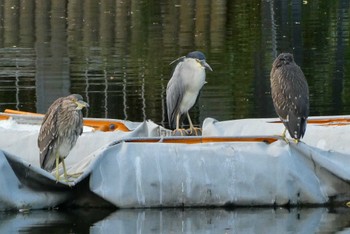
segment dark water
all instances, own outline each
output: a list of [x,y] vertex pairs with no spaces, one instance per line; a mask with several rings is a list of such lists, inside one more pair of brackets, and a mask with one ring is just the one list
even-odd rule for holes
[[320,208],[296,209],[282,209],[249,208],[232,210],[216,209],[169,209],[157,210],[153,209],[139,210],[122,210],[114,211],[100,210],[56,211],[33,211],[29,213],[0,213],[0,233],[7,233],[117,233],[227,233],[337,233],[346,233],[350,232],[349,209],[345,208],[333,209]]
[[[201,92],[201,96],[191,113],[193,120],[198,126],[207,116],[222,120],[245,118],[275,117],[270,94],[269,74],[272,61],[281,52],[292,52],[304,72],[310,86],[311,116],[350,114],[350,2],[346,0],[331,1],[325,0],[283,0],[213,1],[207,0],[125,1],[118,0],[114,1],[14,0],[8,1],[0,0],[0,112],[6,108],[43,113],[56,98],[71,93],[80,93],[92,107],[84,114],[89,117],[104,117],[139,121],[150,119],[159,124],[166,124],[165,90],[173,68],[169,62],[194,50],[202,50],[214,71],[207,73],[207,83]],[[109,214],[104,211],[85,213],[86,221],[82,225],[79,218],[83,211],[71,212],[39,211],[26,214],[0,213],[0,230],[29,231],[47,230],[59,232],[64,225],[70,233],[78,233],[81,227],[85,231],[98,232],[104,228],[119,228],[127,233],[174,232],[200,233],[204,222],[204,230],[215,232],[254,232],[266,227],[266,223],[255,222],[250,219],[263,220],[267,212],[270,216],[270,231],[294,231],[294,226],[289,226],[289,221],[296,219],[302,228],[313,227],[312,231],[320,232],[321,227],[331,231],[345,229],[350,225],[343,217],[349,217],[347,210],[331,211],[324,209],[306,210],[289,212],[285,210],[281,213],[269,210],[220,211],[193,211],[189,212],[175,211],[119,211]]]
[[115,118],[136,121],[150,119],[159,124],[166,124],[165,88],[174,68],[168,64],[176,58],[194,50],[202,50],[214,71],[207,74],[207,83],[201,92],[201,96],[191,114],[195,123],[199,124],[208,116],[221,120],[256,117],[275,117],[270,94],[269,74],[272,62],[279,52],[292,52],[305,73],[310,87],[311,103],[311,115],[337,115],[350,113],[350,35],[349,0],[329,1],[272,0],[230,1],[189,0],[169,1],[98,1],[94,0],[78,1],[15,0],[0,2],[0,112],[7,108],[44,113],[55,98],[72,93],[81,93],[91,106],[86,116]]

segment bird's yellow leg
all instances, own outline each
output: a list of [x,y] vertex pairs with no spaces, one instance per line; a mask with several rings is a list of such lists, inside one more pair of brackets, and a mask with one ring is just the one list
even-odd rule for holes
[[56,153],[56,177],[55,175],[56,179],[56,182],[60,181],[59,180],[59,155],[60,154]]
[[62,160],[62,164],[64,172],[64,177],[67,182],[68,180],[68,174],[67,173],[65,163],[63,158]]
[[286,136],[286,134],[287,128],[284,128],[284,130],[281,136],[286,143],[289,143],[289,141]]
[[[283,138],[286,143],[289,143],[289,141],[286,136],[286,134],[287,128],[285,128],[283,132],[281,137]],[[299,143],[300,139],[294,139],[294,141],[296,144]]]
[[67,183],[68,182],[73,182],[71,181],[67,178],[72,177],[77,178],[78,177],[83,173],[81,172],[80,172],[72,174],[68,174],[66,168],[65,163],[63,158],[62,160],[62,164],[64,172],[64,177]]
[[179,124],[180,126],[180,114],[177,114],[176,119],[176,128],[173,132],[173,135],[178,135],[175,133],[179,132],[180,134],[180,136],[184,136],[185,134],[184,135],[185,130],[184,129],[180,129]]
[[201,133],[201,129],[199,128],[195,128],[191,120],[189,113],[187,111],[187,116],[190,126],[190,135],[194,135],[193,134],[197,136],[200,134],[198,134],[199,130]]

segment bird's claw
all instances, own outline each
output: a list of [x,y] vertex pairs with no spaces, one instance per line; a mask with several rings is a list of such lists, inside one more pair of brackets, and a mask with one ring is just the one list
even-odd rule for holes
[[81,174],[82,176],[83,172],[77,172],[79,173],[68,174],[64,174],[60,176],[56,177],[56,183],[60,182],[64,182],[68,184],[71,188],[71,184],[69,184],[74,182],[74,179],[70,179],[72,178],[78,178]]
[[172,133],[173,136],[201,136],[202,134],[202,130],[201,128],[197,128],[193,127],[194,128],[184,129],[175,129]]
[[176,129],[172,132],[172,136],[186,136],[187,135],[187,131],[184,129]]
[[194,127],[192,128],[191,128],[186,131],[187,133],[187,135],[192,136],[201,136],[202,134],[202,130],[203,129]]
[[[282,135],[281,138],[288,144],[291,142],[285,135]],[[300,139],[294,139],[296,138],[293,139],[295,144],[298,144],[300,141]]]

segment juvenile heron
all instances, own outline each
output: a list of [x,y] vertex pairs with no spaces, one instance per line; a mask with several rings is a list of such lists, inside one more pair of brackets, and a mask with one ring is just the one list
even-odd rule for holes
[[68,176],[65,165],[64,160],[75,145],[78,138],[83,133],[83,123],[82,108],[90,106],[85,102],[84,103],[82,96],[78,94],[73,94],[66,97],[58,98],[49,108],[43,120],[38,137],[38,145],[40,152],[40,167],[50,172],[56,167],[56,181],[59,181],[59,172],[58,167],[60,162],[62,162],[65,180],[68,181]]
[[178,62],[175,68],[172,76],[168,83],[167,87],[166,96],[168,119],[170,127],[176,131],[180,131],[180,124],[183,120],[186,113],[190,126],[190,133],[196,132],[188,112],[193,106],[195,103],[202,87],[206,83],[205,81],[206,75],[205,70],[206,68],[212,71],[212,69],[206,61],[205,55],[199,51],[189,52],[186,56],[181,57],[177,59],[171,63]]
[[305,135],[307,120],[309,113],[309,91],[307,82],[301,69],[294,61],[293,55],[289,53],[282,53],[273,61],[272,68],[270,75],[272,97],[275,110],[285,127],[282,137],[286,139],[285,135],[287,129],[290,135],[297,142]]

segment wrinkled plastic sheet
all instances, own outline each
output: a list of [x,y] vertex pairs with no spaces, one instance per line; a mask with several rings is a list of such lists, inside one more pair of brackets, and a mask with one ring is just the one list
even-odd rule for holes
[[[191,144],[176,140],[183,139],[195,139],[195,137],[168,137],[170,131],[149,121],[139,123],[123,122],[132,130],[128,132],[115,131],[111,132],[85,131],[66,160],[68,173],[82,172],[82,175],[70,183],[56,182],[54,175],[41,169],[39,165],[39,152],[37,146],[37,137],[40,126],[29,126],[17,123],[13,120],[0,121],[0,210],[20,209],[40,209],[64,205],[76,205],[86,207],[98,207],[111,206],[121,208],[162,207],[251,206],[322,205],[349,201],[350,197],[349,179],[350,175],[348,168],[350,164],[349,149],[349,125],[327,125],[309,124],[304,140],[296,145],[292,140],[288,144],[278,136],[283,130],[282,123],[271,123],[274,119],[252,119],[225,121],[217,121],[208,117],[203,124],[203,135],[201,139],[210,138],[265,136],[277,140],[270,144],[260,141],[242,142],[236,141],[195,143]],[[170,138],[176,141],[172,143],[165,141]]]

